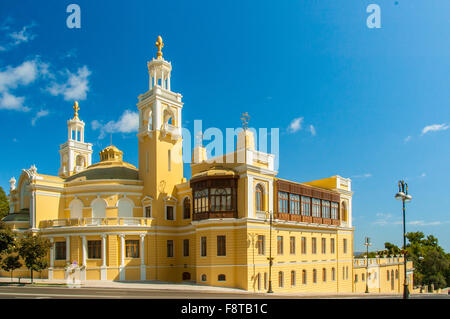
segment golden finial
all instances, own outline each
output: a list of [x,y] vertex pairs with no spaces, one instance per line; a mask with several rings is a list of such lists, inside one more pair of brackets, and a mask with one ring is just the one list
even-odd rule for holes
[[79,119],[78,116],[78,112],[79,108],[78,103],[76,100],[74,103],[73,109],[75,110],[74,119]]
[[161,36],[158,36],[157,39],[156,46],[158,49],[157,55],[157,59],[162,59],[163,54],[161,50],[164,46],[164,44]]

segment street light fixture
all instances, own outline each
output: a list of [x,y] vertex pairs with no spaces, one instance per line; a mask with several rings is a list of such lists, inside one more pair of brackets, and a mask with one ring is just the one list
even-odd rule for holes
[[407,278],[407,271],[406,248],[406,238],[405,217],[405,213],[406,209],[405,204],[406,202],[410,202],[412,200],[412,196],[408,194],[408,186],[406,182],[402,180],[398,182],[399,191],[396,193],[395,198],[398,200],[402,201],[403,207],[403,246],[404,268],[404,284],[403,299],[408,299],[409,297],[409,292]]
[[366,288],[365,293],[369,293],[368,286],[368,247],[371,246],[370,239],[371,238],[367,237],[366,236],[364,245],[366,246],[366,278]]
[[272,267],[273,263],[272,250],[272,228],[273,212],[271,211],[269,211],[270,224],[269,247],[269,258],[268,256],[269,264],[269,285],[267,293],[273,293],[272,287],[271,272]]

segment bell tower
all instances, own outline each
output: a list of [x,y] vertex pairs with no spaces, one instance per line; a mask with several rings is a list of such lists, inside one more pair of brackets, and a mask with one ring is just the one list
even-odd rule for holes
[[61,177],[66,178],[83,170],[87,167],[91,165],[92,151],[92,143],[84,143],[84,129],[85,123],[79,119],[78,114],[79,106],[76,100],[73,107],[75,111],[73,118],[67,121],[68,129],[68,141],[60,146],[60,167],[58,175]]
[[181,94],[173,92],[171,88],[171,78],[172,64],[163,58],[162,48],[165,46],[162,39],[159,35],[156,42],[157,56],[147,63],[149,78],[149,87],[148,91],[138,96],[139,124],[138,136],[139,140],[139,178],[144,181],[144,196],[152,197],[152,213],[154,218],[164,218],[165,204],[168,199],[174,200],[176,190],[175,186],[183,181],[182,142],[181,130],[183,102]]

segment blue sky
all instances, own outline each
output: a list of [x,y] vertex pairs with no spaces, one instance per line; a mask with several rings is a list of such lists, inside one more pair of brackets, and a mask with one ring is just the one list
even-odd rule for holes
[[[394,199],[398,179],[407,179],[413,200],[407,207],[407,231],[420,231],[437,236],[445,250],[450,252],[450,198],[447,187],[450,176],[450,41],[450,1],[417,0],[281,1],[22,1],[3,0],[0,4],[0,129],[3,150],[0,159],[0,186],[8,191],[11,176],[19,177],[21,169],[36,164],[38,172],[56,175],[59,165],[58,147],[67,139],[66,121],[73,115],[72,105],[75,98],[80,102],[80,118],[86,122],[86,140],[94,144],[93,162],[99,161],[98,151],[109,144],[111,133],[114,144],[124,151],[125,160],[137,166],[138,147],[134,129],[137,96],[148,89],[147,61],[156,56],[154,44],[157,35],[162,35],[165,43],[164,57],[172,63],[172,89],[184,95],[183,126],[191,130],[195,119],[203,119],[203,127],[239,127],[241,113],[250,112],[250,127],[280,128],[279,177],[301,182],[339,174],[353,179],[354,251],[363,250],[364,236],[371,236],[375,248],[382,249],[385,240],[401,245],[401,204]],[[72,2],[81,7],[81,29],[68,29],[66,8]],[[381,29],[368,29],[366,8],[372,2],[381,7]],[[189,165],[185,165],[185,176],[190,177]]]

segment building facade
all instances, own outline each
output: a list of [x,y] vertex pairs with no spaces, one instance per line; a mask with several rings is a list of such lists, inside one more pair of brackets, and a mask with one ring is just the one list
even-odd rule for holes
[[[138,168],[124,161],[124,153],[112,145],[100,151],[100,163],[91,163],[92,145],[84,141],[85,124],[78,116],[78,102],[74,104],[75,115],[68,122],[68,140],[60,146],[60,167],[57,176],[38,173],[35,166],[23,170],[17,182],[13,177],[10,182],[10,214],[3,220],[18,232],[32,231],[50,239],[52,247],[49,253],[49,268],[41,273],[42,278],[65,279],[69,276],[68,264],[77,265],[82,280],[157,280],[167,282],[193,282],[212,286],[233,287],[258,292],[267,291],[270,280],[274,291],[285,292],[345,292],[364,291],[361,264],[353,259],[352,192],[350,179],[336,176],[314,181],[299,183],[277,178],[274,166],[274,155],[256,150],[252,131],[244,129],[237,135],[237,145],[234,152],[207,159],[205,147],[200,143],[194,147],[190,181],[183,177],[181,122],[183,105],[182,95],[171,90],[172,65],[162,57],[162,39],[157,37],[158,56],[147,63],[149,75],[149,90],[138,96],[139,128],[137,135],[139,151]],[[383,269],[389,266],[390,278],[402,278],[402,268],[394,262],[377,266],[379,286],[386,286]],[[14,272],[17,277],[26,277],[30,274],[25,268]],[[273,257],[273,266],[269,267],[269,257]],[[394,289],[401,291],[400,284],[396,283]],[[373,270],[381,261],[369,266]]]

